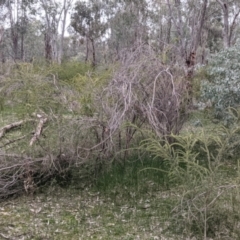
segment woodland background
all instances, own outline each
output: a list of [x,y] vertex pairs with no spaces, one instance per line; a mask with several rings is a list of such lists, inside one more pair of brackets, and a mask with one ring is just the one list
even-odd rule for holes
[[[51,239],[52,235],[59,239],[76,239],[80,236],[108,239],[113,236],[117,239],[140,239],[149,239],[150,234],[153,239],[220,239],[239,239],[240,193],[239,189],[240,179],[239,156],[240,138],[239,113],[240,95],[240,2],[236,0],[113,0],[63,1],[45,0],[0,0],[0,199],[4,204],[13,198],[27,195],[27,199],[32,197],[34,206],[27,211],[33,212],[36,223],[30,218],[24,223],[16,223],[16,231],[9,227],[12,212],[22,217],[23,213],[10,202],[11,208],[2,204],[4,236],[15,233],[29,239]],[[40,196],[52,196],[51,208],[54,213],[45,216],[46,199]],[[91,212],[81,212],[83,208],[75,209],[81,196],[87,197],[82,204]],[[39,226],[48,226],[46,233],[39,231]],[[110,220],[115,223],[108,225],[103,225]],[[63,204],[60,212],[58,204]],[[52,214],[58,218],[48,218]],[[54,201],[55,191],[58,195]]]

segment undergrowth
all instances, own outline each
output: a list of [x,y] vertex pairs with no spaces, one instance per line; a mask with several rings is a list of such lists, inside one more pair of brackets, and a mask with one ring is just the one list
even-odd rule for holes
[[[92,237],[106,239],[159,239],[163,237],[177,239],[193,238],[198,239],[240,239],[239,229],[240,201],[239,189],[240,179],[239,159],[240,139],[239,114],[237,110],[231,109],[232,118],[229,125],[213,124],[210,118],[203,118],[199,112],[186,123],[178,135],[172,134],[160,136],[160,132],[156,133],[143,116],[145,112],[128,106],[127,117],[118,122],[122,114],[123,106],[127,103],[125,94],[121,95],[124,88],[118,89],[120,80],[108,85],[115,86],[121,94],[115,95],[115,88],[110,88],[111,94],[105,99],[108,82],[112,71],[91,72],[89,66],[76,63],[67,63],[60,66],[38,66],[27,64],[19,65],[1,82],[4,86],[1,90],[5,99],[0,98],[1,118],[1,127],[8,126],[6,131],[1,129],[1,189],[14,195],[16,192],[14,188],[23,192],[26,180],[31,179],[33,183],[47,175],[43,185],[36,185],[36,189],[22,202],[23,208],[3,205],[0,209],[5,215],[3,226],[8,238],[14,238],[22,234],[26,239],[55,239],[78,239],[80,235],[87,239]],[[18,231],[13,231],[8,223],[13,216],[11,211],[19,217],[14,227]],[[30,147],[30,142],[38,126],[42,129],[36,142]],[[28,120],[11,128],[11,123],[24,119]],[[35,207],[27,207],[32,195]],[[38,122],[46,116],[47,122],[40,126]],[[48,228],[46,234],[40,232],[38,228]],[[20,221],[22,215],[29,223],[25,224]],[[134,101],[134,107],[142,101]],[[121,79],[123,74],[116,75]],[[59,197],[64,203],[59,203]],[[56,232],[56,227],[61,233]],[[116,115],[110,114],[116,111]]]

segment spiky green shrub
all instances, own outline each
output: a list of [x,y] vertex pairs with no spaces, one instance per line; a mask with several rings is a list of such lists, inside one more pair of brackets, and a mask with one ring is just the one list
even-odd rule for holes
[[[210,131],[203,130],[197,133],[191,132],[186,132],[179,135],[171,135],[172,143],[161,139],[151,137],[142,142],[142,148],[147,150],[151,156],[162,162],[162,167],[155,169],[146,169],[150,171],[159,171],[159,174],[164,175],[168,182],[168,186],[173,189],[179,197],[179,202],[173,209],[172,214],[172,227],[174,227],[174,231],[186,233],[186,237],[190,235],[199,236],[199,239],[207,239],[207,237],[215,237],[220,234],[223,236],[229,236],[229,231],[232,231],[232,237],[240,236],[238,230],[239,219],[236,218],[240,212],[240,208],[235,205],[240,203],[239,190],[240,171],[238,162],[236,153],[240,147],[239,136],[240,128],[236,124],[233,128],[228,128],[221,126]],[[232,158],[229,153],[233,151]],[[232,216],[227,218],[225,216]]]

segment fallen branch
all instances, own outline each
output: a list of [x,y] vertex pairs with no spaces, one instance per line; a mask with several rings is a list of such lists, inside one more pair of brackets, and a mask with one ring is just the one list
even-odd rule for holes
[[27,138],[27,135],[23,135],[25,136],[22,136],[16,139],[11,140],[4,144],[0,146],[0,148],[3,148],[13,143],[21,140],[25,138],[26,136]]
[[38,114],[37,117],[39,118],[39,122],[36,128],[36,130],[33,137],[32,138],[29,145],[32,146],[35,141],[39,138],[42,132],[43,127],[44,125],[47,121],[48,120],[47,117],[43,116]]
[[26,119],[28,120],[23,120],[13,123],[10,124],[5,126],[4,127],[0,129],[0,139],[3,138],[6,133],[13,129],[21,126],[27,122],[35,121],[32,119]]

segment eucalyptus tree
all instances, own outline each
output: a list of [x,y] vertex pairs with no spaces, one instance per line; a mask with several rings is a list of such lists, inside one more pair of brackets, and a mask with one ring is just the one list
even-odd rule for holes
[[107,27],[107,23],[105,18],[104,20],[105,12],[105,5],[103,1],[91,0],[87,1],[89,2],[83,2],[79,1],[75,3],[74,11],[73,12],[71,16],[71,25],[76,32],[86,39],[86,56],[85,61],[88,61],[89,57],[89,53],[91,50],[92,54],[92,60],[91,60],[93,67],[96,65],[96,53],[95,44],[96,40],[103,36],[103,35],[106,31]]
[[57,60],[57,43],[58,27],[60,19],[59,17],[58,10],[59,4],[53,0],[50,1],[46,0],[41,0],[41,6],[44,12],[45,16],[43,18],[44,24],[44,32],[45,52],[45,56],[46,60],[51,61]]
[[[44,15],[43,17],[42,15],[44,30],[45,39],[44,37],[45,45],[45,57],[48,61],[61,62],[63,49],[63,43],[66,26],[66,24],[67,14],[70,8],[73,1],[74,0],[64,0],[60,2],[56,0],[40,0],[41,6],[42,11],[43,9]],[[62,22],[60,40],[59,42],[59,36],[58,32],[60,25],[61,20]]]
[[3,44],[5,28],[5,23],[7,16],[7,14],[5,10],[4,12],[5,3],[6,5],[7,0],[1,0],[0,3],[0,57],[2,62],[3,62],[5,58],[4,55],[4,51]]
[[[195,65],[195,61],[196,53],[198,48],[201,43],[203,30],[204,29],[204,25],[206,21],[206,15],[208,7],[208,0],[203,0],[196,3],[190,0],[186,1],[176,0],[175,1],[167,0],[168,9],[169,11],[168,13],[171,19],[174,28],[174,32],[176,41],[176,48],[179,54],[180,58],[186,62],[188,69]],[[189,70],[188,74],[191,74],[191,71]]]
[[60,38],[59,45],[58,62],[61,63],[63,56],[64,39],[65,33],[66,28],[67,18],[68,13],[71,8],[73,1],[74,0],[63,0],[62,10],[63,14],[62,19],[61,33]]
[[238,2],[238,1],[219,0],[217,0],[217,1],[220,6],[222,10],[223,16],[223,42],[224,48],[227,48],[231,46],[233,41],[233,37],[234,31],[236,27],[237,19],[240,13],[240,6]]
[[111,4],[111,11],[109,15],[109,37],[108,39],[109,49],[119,56],[120,51],[125,48],[130,48],[134,46],[138,45],[142,43],[147,43],[149,34],[148,32],[149,28],[148,24],[149,22],[149,6],[148,6],[151,1],[141,0],[119,0]]
[[19,59],[23,60],[24,58],[24,37],[26,34],[29,21],[29,17],[32,12],[31,11],[31,6],[33,5],[34,1],[35,0],[4,0],[6,1],[1,1],[1,6],[5,9],[6,13],[4,20],[4,25],[6,29],[8,25],[10,30],[10,35],[11,47],[12,51],[9,53],[11,57],[15,60]]

